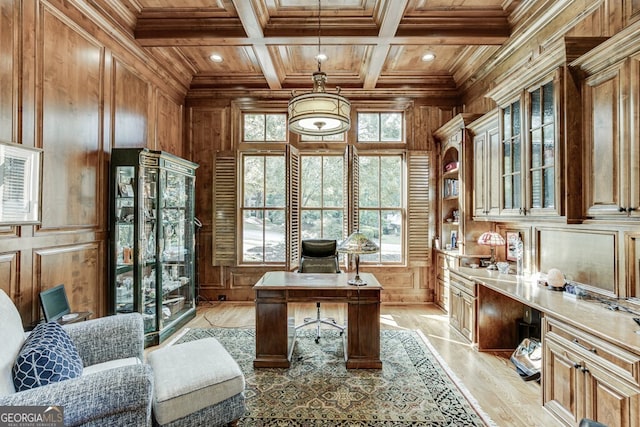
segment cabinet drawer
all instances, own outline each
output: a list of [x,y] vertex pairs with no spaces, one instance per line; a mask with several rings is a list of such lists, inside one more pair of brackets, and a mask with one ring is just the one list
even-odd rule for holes
[[477,297],[476,287],[476,283],[473,281],[462,276],[458,274],[453,271],[450,271],[450,286],[454,286],[461,291],[472,297]]
[[566,345],[584,358],[599,364],[608,369],[628,379],[637,385],[640,385],[640,356],[620,348],[611,343],[582,330],[566,324],[556,319],[545,317],[545,337],[552,337]]

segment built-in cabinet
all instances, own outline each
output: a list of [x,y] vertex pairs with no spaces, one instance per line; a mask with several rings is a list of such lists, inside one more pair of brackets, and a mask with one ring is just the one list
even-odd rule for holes
[[477,286],[474,281],[460,275],[453,271],[449,271],[449,306],[450,304],[449,317],[450,325],[459,332],[471,343],[475,343],[475,330]]
[[471,152],[472,164],[473,186],[472,206],[474,219],[482,219],[499,215],[500,211],[500,183],[501,177],[500,173],[501,145],[499,130],[498,109],[469,124],[468,128],[473,135],[472,154]]
[[195,180],[196,164],[164,152],[133,148],[113,149],[111,157],[110,214],[110,280],[108,306],[110,314],[140,312],[144,319],[145,343],[149,345],[158,344],[195,316],[195,228],[194,224]]
[[466,156],[467,148],[471,143],[471,136],[467,126],[471,121],[477,119],[480,115],[470,114],[459,114],[433,133],[440,146],[439,173],[438,181],[440,194],[437,218],[437,232],[443,249],[455,251],[461,254],[470,253],[468,244],[472,245],[476,242],[466,241],[465,218],[471,218],[467,205],[471,187],[467,180],[467,171],[471,166],[471,157]]
[[592,218],[629,218],[636,219],[640,218],[640,146],[638,139],[640,132],[640,121],[638,114],[640,107],[640,55],[636,54],[610,65],[612,60],[600,50],[584,56],[573,64],[577,66],[584,66],[588,74],[583,83],[584,129],[584,174],[585,216]]
[[[500,148],[497,156],[500,178],[499,182],[489,181],[491,187],[498,185],[499,191],[499,217],[556,216],[560,215],[560,180],[557,174],[558,169],[562,170],[560,160],[560,135],[557,123],[560,117],[558,103],[561,71],[557,71],[526,88],[518,96],[507,101],[499,108],[499,128]],[[474,211],[485,215],[496,215],[488,208],[483,212],[483,206],[474,206]]]
[[565,425],[576,426],[582,418],[589,418],[609,426],[624,427],[640,427],[640,419],[637,415],[640,404],[640,356],[613,345],[604,339],[566,324],[553,318],[545,317],[543,324],[544,335],[542,379],[543,391],[543,405]]
[[436,276],[435,293],[435,303],[447,313],[449,310],[449,264],[453,261],[453,257],[448,255],[445,253],[437,250],[435,253]]

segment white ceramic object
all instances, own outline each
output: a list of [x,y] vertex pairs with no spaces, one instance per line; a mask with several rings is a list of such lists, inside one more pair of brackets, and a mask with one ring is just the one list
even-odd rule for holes
[[548,270],[547,277],[547,284],[552,287],[557,288],[562,288],[565,283],[565,278],[563,273],[559,269],[553,268]]

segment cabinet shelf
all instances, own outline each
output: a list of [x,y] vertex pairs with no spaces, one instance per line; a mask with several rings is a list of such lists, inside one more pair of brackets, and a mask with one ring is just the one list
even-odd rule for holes
[[458,178],[458,176],[459,168],[456,168],[449,171],[443,172],[442,177],[444,179],[448,178],[450,179],[454,179]]

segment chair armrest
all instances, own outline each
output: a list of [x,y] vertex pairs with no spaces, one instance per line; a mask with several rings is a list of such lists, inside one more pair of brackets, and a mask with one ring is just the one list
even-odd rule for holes
[[84,367],[112,360],[134,357],[144,360],[144,322],[140,313],[128,313],[99,318],[62,326],[69,334],[83,361]]
[[40,406],[45,405],[62,406],[64,410],[64,426],[72,426],[93,423],[93,425],[137,425],[141,426],[150,425],[153,393],[153,374],[150,365],[144,364],[137,364],[99,372],[77,378],[59,382],[5,396],[0,397],[0,406]]

